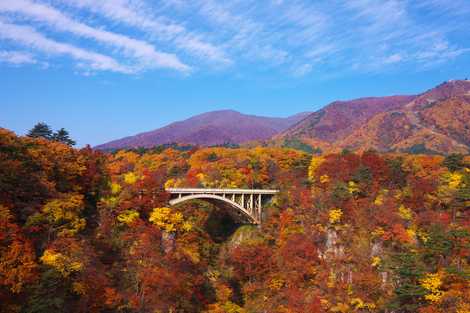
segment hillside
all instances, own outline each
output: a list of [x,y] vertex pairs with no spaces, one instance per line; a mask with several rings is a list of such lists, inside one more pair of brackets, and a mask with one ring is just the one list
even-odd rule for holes
[[375,149],[381,151],[414,151],[446,153],[457,152],[464,153],[469,151],[470,143],[470,82],[465,80],[459,81],[449,81],[419,95],[413,96],[398,96],[371,98],[364,98],[355,100],[334,102],[319,111],[313,113],[297,124],[280,134],[277,138],[297,138],[328,151],[337,150],[345,148],[357,150]]
[[324,108],[311,114],[302,121],[285,131],[281,136],[307,138],[315,138],[327,142],[333,142],[350,134],[359,126],[363,124],[373,116],[379,113],[399,109],[414,99],[414,96],[392,96],[390,97],[376,97],[362,98],[349,101],[336,101],[328,105]]
[[363,151],[369,149],[374,149],[382,152],[399,151],[449,154],[453,152],[467,153],[470,148],[470,82],[466,80],[447,81],[419,95],[400,95],[380,97],[368,97],[345,101],[336,101],[313,113],[300,113],[287,118],[276,118],[248,115],[231,110],[215,111],[198,115],[182,121],[176,122],[162,128],[109,142],[95,147],[102,150],[143,147],[147,148],[166,143],[175,143],[208,146],[226,143],[238,144],[250,141],[261,141],[273,138],[282,143],[291,140],[299,140],[313,147],[319,148],[325,152],[333,152],[345,149]]
[[162,128],[109,142],[95,147],[103,150],[124,148],[149,147],[172,142],[208,146],[227,143],[239,144],[243,142],[255,140],[265,140],[282,131],[306,117],[310,113],[301,113],[285,118],[278,118],[249,115],[244,114],[231,110],[223,110],[204,113],[182,121],[176,122]]
[[[183,312],[200,313],[382,313],[468,313],[470,308],[470,157],[378,153],[373,151],[330,154],[315,157],[297,150],[274,147],[237,148],[201,147],[186,151],[172,149],[152,150],[142,153],[123,150],[111,155],[87,148],[76,149],[61,143],[40,138],[20,137],[0,127],[0,313],[32,312],[101,313]],[[233,217],[239,208],[198,200],[191,200],[170,206],[168,194],[162,190],[169,187],[229,188],[259,188],[280,190],[273,200],[263,203],[261,225],[240,225]],[[407,118],[398,113],[396,123]]]

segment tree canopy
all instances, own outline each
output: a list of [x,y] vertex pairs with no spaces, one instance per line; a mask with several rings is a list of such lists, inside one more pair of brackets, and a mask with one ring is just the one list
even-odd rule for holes
[[33,138],[42,138],[59,142],[66,144],[73,147],[76,143],[73,139],[70,138],[68,131],[63,128],[61,128],[54,133],[52,129],[48,124],[42,122],[38,122],[32,129],[28,131],[27,136]]
[[[64,142],[42,139],[40,135],[20,137],[5,129],[0,129],[0,312],[103,312],[131,313],[135,312],[276,313],[341,312],[467,313],[470,308],[470,156],[413,155],[401,153],[385,154],[369,151],[363,153],[313,154],[287,148],[256,147],[252,148],[216,147],[178,150],[171,146],[156,150],[140,151],[118,151],[110,155],[88,148],[76,149]],[[201,201],[187,202],[170,208],[165,187],[277,188],[281,191],[265,208],[262,226],[236,225],[226,210]]]

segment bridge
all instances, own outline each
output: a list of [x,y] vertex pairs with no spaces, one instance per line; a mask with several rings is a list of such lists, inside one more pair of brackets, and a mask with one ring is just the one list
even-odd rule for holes
[[194,188],[169,188],[165,190],[171,194],[170,205],[176,205],[183,202],[196,199],[204,200],[217,206],[227,209],[227,212],[237,221],[241,223],[257,224],[261,224],[263,205],[271,199],[273,195],[279,192],[278,190],[252,189],[216,189]]

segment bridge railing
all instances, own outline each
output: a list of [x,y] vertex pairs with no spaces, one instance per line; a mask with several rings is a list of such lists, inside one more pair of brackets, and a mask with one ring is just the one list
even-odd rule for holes
[[234,193],[235,194],[277,194],[280,190],[268,189],[228,189],[206,188],[167,188],[166,191],[170,193],[192,193],[196,194],[200,193],[202,194],[206,193],[207,194],[211,193],[230,194]]

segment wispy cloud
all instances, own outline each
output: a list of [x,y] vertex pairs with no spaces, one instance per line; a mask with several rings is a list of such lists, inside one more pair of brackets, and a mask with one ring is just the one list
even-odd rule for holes
[[202,35],[188,31],[184,26],[165,17],[156,16],[151,13],[151,9],[143,2],[136,0],[131,1],[119,0],[102,0],[98,1],[92,0],[60,0],[60,2],[87,9],[100,14],[112,20],[146,31],[159,40],[172,42],[176,47],[200,58],[206,58],[215,62],[226,65],[232,62],[221,48],[201,39]]
[[458,48],[453,46],[449,46],[449,43],[446,41],[441,41],[435,43],[431,46],[424,50],[418,52],[413,55],[417,62],[423,63],[426,67],[430,67],[441,64],[450,60],[454,59],[459,56],[466,53],[470,53],[470,48]]
[[79,65],[87,69],[89,68],[93,70],[105,70],[124,73],[132,73],[133,69],[122,65],[112,58],[101,54],[89,51],[67,44],[55,41],[46,37],[31,27],[12,24],[0,21],[0,38],[11,40],[51,55],[67,55],[80,62]]
[[401,54],[397,53],[395,53],[385,58],[383,61],[384,64],[392,64],[400,62],[403,60],[403,56]]
[[300,77],[304,76],[308,74],[312,71],[313,67],[311,64],[301,64],[303,65],[294,68],[293,71],[293,75],[299,77]]
[[[19,27],[27,27],[49,40],[108,58],[129,73],[140,73],[146,70],[165,68],[185,73],[207,72],[215,69],[230,72],[276,70],[282,75],[286,74],[298,78],[309,75],[362,73],[402,69],[412,70],[445,64],[461,57],[469,51],[468,37],[470,4],[467,0],[448,1],[444,0],[415,1],[409,0],[337,0],[333,1],[283,0],[258,1],[252,0],[81,0],[16,0],[12,1],[0,1],[0,18]],[[36,50],[37,46],[30,42],[29,46]],[[70,35],[63,39],[63,33]]]
[[32,64],[36,64],[37,62],[33,55],[31,53],[20,51],[0,51],[0,62],[7,63],[15,65]]
[[0,3],[0,12],[12,12],[24,15],[29,18],[46,23],[57,31],[69,32],[81,37],[89,38],[121,49],[125,52],[138,60],[138,64],[135,65],[136,70],[157,67],[174,69],[180,71],[189,71],[190,67],[182,63],[175,55],[162,52],[156,51],[153,46],[144,41],[138,40],[119,34],[100,29],[94,28],[82,23],[76,21],[68,17],[52,7],[27,0],[17,0],[9,2],[4,2]]

